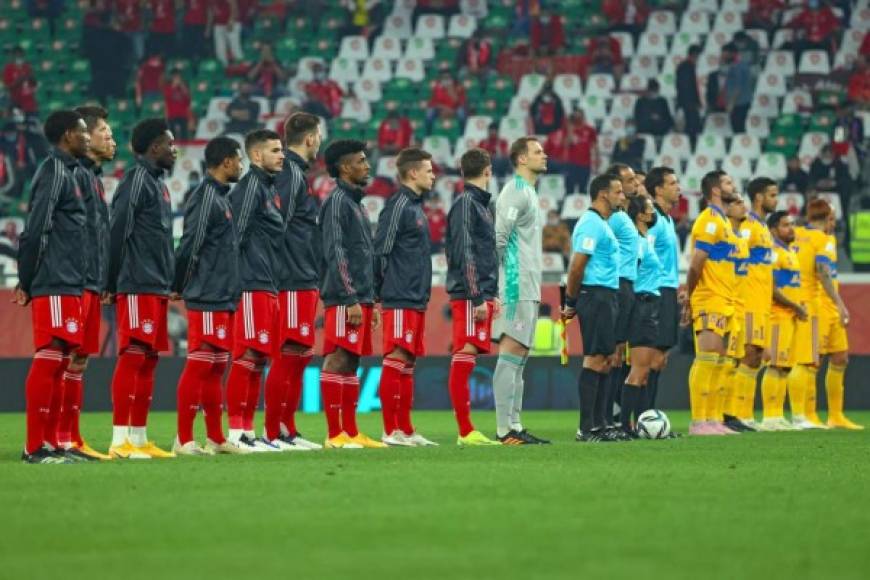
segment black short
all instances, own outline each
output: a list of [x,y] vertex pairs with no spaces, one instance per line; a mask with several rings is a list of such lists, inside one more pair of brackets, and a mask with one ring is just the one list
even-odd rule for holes
[[659,335],[659,313],[661,298],[649,293],[642,293],[635,296],[634,307],[631,316],[631,325],[629,331],[628,341],[630,347],[656,347]]
[[633,282],[624,278],[620,278],[619,283],[619,289],[617,297],[617,307],[618,309],[615,330],[616,343],[622,343],[628,340],[630,329],[631,315],[635,299],[634,287]]
[[616,350],[615,328],[617,313],[617,290],[596,286],[583,286],[576,302],[576,309],[581,329],[584,356],[601,355],[612,355]]
[[675,346],[678,342],[679,323],[680,315],[676,289],[660,287],[660,300],[658,330],[658,338],[655,345],[658,349],[665,351],[669,350]]

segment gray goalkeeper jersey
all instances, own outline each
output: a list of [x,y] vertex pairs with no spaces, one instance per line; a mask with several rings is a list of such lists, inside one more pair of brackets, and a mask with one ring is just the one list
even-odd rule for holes
[[519,175],[515,175],[504,186],[496,201],[495,233],[497,251],[499,258],[499,293],[503,304],[509,305],[526,300],[541,301],[542,265],[542,236],[543,222],[535,189]]

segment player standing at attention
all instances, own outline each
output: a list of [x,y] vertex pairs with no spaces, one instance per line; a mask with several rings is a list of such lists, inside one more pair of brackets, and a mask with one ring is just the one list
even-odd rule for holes
[[620,393],[625,382],[628,368],[625,364],[626,346],[634,303],[634,285],[637,275],[639,246],[641,240],[633,219],[626,212],[628,201],[637,194],[637,180],[633,169],[625,164],[617,163],[610,166],[605,172],[617,176],[621,181],[626,200],[626,207],[618,207],[607,221],[617,239],[620,251],[619,272],[618,312],[615,330],[617,357],[611,370],[605,403],[605,416],[608,426],[613,427],[614,409],[615,401],[620,400]]
[[459,161],[465,189],[454,200],[447,217],[446,256],[448,267],[446,289],[450,297],[452,320],[452,355],[448,383],[449,393],[459,432],[456,444],[463,446],[499,445],[474,428],[471,421],[469,379],[475,368],[477,354],[490,352],[492,319],[498,315],[499,305],[497,298],[499,265],[495,242],[494,218],[490,210],[491,195],[486,189],[493,175],[490,154],[481,148],[473,148],[464,153]]
[[692,420],[689,433],[693,435],[722,435],[735,433],[714,420],[719,376],[724,366],[719,363],[725,352],[731,318],[734,312],[732,289],[735,268],[728,258],[734,250],[736,238],[723,208],[736,200],[733,183],[729,175],[721,171],[711,171],[701,181],[702,192],[708,207],[698,216],[692,229],[693,249],[686,282],[688,301],[684,303],[682,320],[684,324],[692,323],[696,344],[696,355],[689,374],[690,401]]
[[[245,147],[250,163],[250,168],[229,196],[238,237],[239,269],[241,301],[234,317],[233,361],[227,381],[226,396],[229,427],[229,440],[232,445],[262,452],[286,450],[288,446],[265,433],[262,439],[257,439],[254,426],[255,413],[259,402],[262,373],[274,351],[278,333],[278,301],[275,268],[277,251],[283,229],[274,177],[281,169],[284,157],[283,147],[278,134],[270,130],[254,130],[246,136]],[[271,405],[267,394],[267,409]]]
[[425,355],[425,324],[426,310],[431,294],[432,269],[428,220],[423,210],[422,197],[432,189],[435,180],[430,153],[417,148],[407,148],[399,152],[396,161],[400,186],[399,190],[389,198],[380,214],[375,241],[375,295],[383,307],[383,348],[384,356],[379,395],[381,400],[384,429],[382,441],[388,445],[409,446],[437,445],[415,431],[411,419],[414,390],[414,369],[417,357]]
[[621,430],[608,429],[601,399],[606,396],[606,389],[609,379],[608,374],[615,357],[615,329],[617,317],[619,280],[618,267],[620,256],[618,242],[607,221],[616,209],[625,205],[625,199],[620,178],[609,173],[593,178],[589,190],[593,200],[590,209],[583,214],[575,227],[572,237],[573,254],[568,271],[565,308],[562,314],[566,321],[578,314],[583,343],[583,366],[579,376],[580,420],[576,440],[582,442],[610,442],[628,439]]
[[372,354],[372,332],[380,325],[380,312],[374,308],[374,251],[369,222],[361,203],[370,170],[364,143],[356,140],[338,140],[331,143],[324,152],[327,170],[337,183],[321,208],[318,221],[322,238],[323,255],[320,294],[325,307],[324,338],[324,361],[321,376],[321,389],[328,427],[327,448],[386,448],[386,444],[372,439],[357,430],[356,411],[360,393],[360,385],[357,373],[360,357]]
[[547,156],[540,142],[535,137],[521,137],[510,146],[510,158],[516,172],[507,182],[496,200],[495,234],[496,246],[499,257],[499,276],[500,298],[504,306],[504,315],[495,321],[494,339],[499,342],[499,355],[493,377],[493,387],[497,424],[497,438],[504,444],[513,445],[550,443],[533,435],[521,425],[521,414],[524,387],[523,373],[533,341],[541,297],[542,267],[542,219],[535,187],[538,177],[547,170]]
[[159,448],[148,440],[146,427],[154,385],[154,375],[160,351],[169,350],[167,324],[168,298],[174,277],[174,256],[172,232],[172,210],[169,192],[161,177],[174,166],[177,155],[172,133],[163,119],[151,118],[140,122],[133,128],[131,145],[138,161],[124,176],[113,198],[110,223],[110,248],[107,290],[116,296],[116,305],[120,352],[112,381],[113,417],[112,444],[108,454],[120,458],[167,458],[175,455]]
[[647,383],[645,409],[655,408],[660,373],[667,364],[668,352],[677,345],[680,319],[678,290],[679,284],[679,239],[676,232],[674,219],[670,215],[670,211],[678,203],[680,196],[680,187],[676,174],[670,167],[653,167],[647,175],[645,181],[645,189],[653,199],[657,217],[655,223],[648,232],[649,238],[654,247],[664,272],[660,287],[660,305],[658,330],[659,334],[656,344],[659,353],[654,357]]
[[[176,269],[173,291],[175,297],[182,296],[187,309],[188,327],[188,356],[177,387],[177,434],[172,451],[178,455],[212,455],[218,453],[236,454],[249,452],[249,448],[226,442],[221,422],[222,393],[221,382],[233,341],[233,316],[240,291],[238,259],[238,246],[231,208],[228,197],[231,183],[237,182],[241,175],[241,157],[238,143],[229,137],[217,137],[208,143],[205,150],[206,177],[191,194],[185,206],[183,233],[176,254]],[[199,406],[203,408],[207,431],[206,448],[199,447],[194,440],[193,427]]]
[[77,160],[88,153],[89,135],[85,122],[78,112],[61,109],[49,115],[44,124],[45,137],[53,147],[34,175],[26,225],[20,237],[18,256],[19,283],[14,292],[14,301],[22,307],[32,302],[31,307],[35,355],[25,383],[26,419],[26,441],[21,461],[36,464],[66,463],[83,459],[81,452],[59,448],[57,433],[64,372],[69,360],[69,353],[82,344],[81,297],[86,280],[88,266],[83,252],[87,243],[86,212],[75,173],[82,170]]
[[[800,277],[800,265],[797,254],[791,246],[795,236],[792,219],[786,211],[776,211],[769,216],[767,225],[774,241],[772,253],[773,301],[771,312],[770,361],[762,379],[763,419],[759,426],[760,431],[774,431],[791,430],[792,426],[782,417],[786,392],[786,378],[794,365],[796,320],[807,320],[806,308],[801,304]],[[814,428],[813,424],[807,421],[804,415],[804,392],[794,392],[789,395],[791,405],[793,426],[800,429]]]
[[285,123],[286,150],[282,169],[275,179],[284,230],[278,236],[276,276],[279,294],[280,335],[275,342],[274,362],[266,381],[266,436],[272,440],[278,439],[295,449],[322,449],[321,445],[305,439],[296,428],[295,417],[301,398],[304,372],[312,357],[315,340],[315,321],[319,296],[318,288],[319,280],[320,238],[317,229],[318,203],[316,197],[311,194],[305,174],[316,158],[322,142],[319,117],[299,111],[291,115]]

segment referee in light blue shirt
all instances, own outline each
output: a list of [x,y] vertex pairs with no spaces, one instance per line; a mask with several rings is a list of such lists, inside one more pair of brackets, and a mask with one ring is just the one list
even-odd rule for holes
[[614,429],[608,429],[604,415],[608,377],[616,347],[615,329],[617,314],[617,294],[619,286],[618,265],[620,257],[618,242],[607,221],[616,209],[626,203],[621,180],[616,176],[605,174],[593,179],[589,189],[593,204],[577,223],[572,238],[573,253],[568,273],[566,303],[563,315],[567,321],[578,314],[583,338],[583,367],[579,376],[580,424],[576,439],[583,442],[616,441],[622,439],[621,433]]
[[648,235],[658,257],[664,272],[660,287],[660,301],[658,338],[655,345],[659,353],[653,360],[647,384],[644,410],[655,408],[659,375],[667,363],[667,354],[678,342],[680,310],[677,292],[679,285],[679,240],[676,233],[674,220],[669,214],[672,208],[676,206],[680,197],[680,186],[674,170],[668,167],[654,167],[648,173],[645,179],[645,186],[649,195],[653,198],[657,218],[654,226],[649,230]]

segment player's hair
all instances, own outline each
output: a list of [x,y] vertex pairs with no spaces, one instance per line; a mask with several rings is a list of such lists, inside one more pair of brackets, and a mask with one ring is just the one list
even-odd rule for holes
[[144,155],[153,144],[160,138],[164,136],[169,129],[167,122],[161,118],[149,118],[141,121],[134,126],[131,139],[131,146],[134,153],[140,155]]
[[589,193],[592,201],[595,201],[600,195],[603,190],[609,192],[612,181],[620,181],[619,177],[609,173],[605,173],[594,178],[591,182],[589,188]]
[[83,105],[75,108],[75,111],[81,115],[86,124],[88,132],[92,132],[96,127],[100,120],[106,121],[108,117],[108,111],[100,105]]
[[398,154],[396,160],[396,165],[400,179],[405,179],[411,170],[419,168],[423,162],[432,159],[432,155],[428,152],[420,148],[414,147],[410,147],[401,150]]
[[632,221],[635,221],[638,215],[645,211],[647,203],[651,203],[649,199],[643,196],[635,196],[629,198],[626,210],[627,215],[631,218]]
[[605,173],[611,174],[621,179],[621,172],[627,169],[631,170],[632,168],[628,165],[624,163],[617,162],[612,164],[606,169]]
[[248,133],[245,138],[245,151],[249,153],[256,147],[269,141],[276,140],[280,141],[280,137],[277,132],[267,129],[257,129]]
[[644,180],[644,184],[647,191],[651,196],[655,197],[656,188],[664,185],[665,176],[675,174],[675,172],[672,168],[665,166],[658,166],[650,169]]
[[204,154],[206,167],[210,169],[218,167],[227,159],[239,155],[240,145],[236,140],[229,137],[219,136],[208,142]]
[[765,176],[761,176],[750,181],[747,187],[747,193],[749,194],[750,202],[754,203],[756,195],[763,194],[767,188],[778,185],[775,181]]
[[297,112],[290,115],[285,122],[284,127],[285,140],[288,146],[302,144],[306,136],[314,132],[320,124],[320,119],[315,115],[305,112]]
[[515,169],[518,165],[519,157],[528,153],[528,146],[530,142],[539,142],[538,138],[534,136],[525,136],[519,138],[511,144],[509,155],[511,163]]
[[791,215],[786,211],[779,210],[775,211],[768,216],[767,223],[768,228],[772,230],[778,227],[782,219]]
[[807,220],[811,222],[824,220],[828,218],[833,211],[831,205],[825,200],[821,198],[817,198],[810,201],[807,205],[806,212]]
[[492,166],[491,156],[486,150],[479,148],[473,148],[466,151],[461,157],[460,162],[461,174],[464,179],[474,179],[482,176],[486,168]]
[[50,144],[55,145],[59,144],[64,135],[69,131],[74,130],[82,119],[82,116],[77,112],[73,110],[59,110],[50,114],[47,118],[44,124],[44,133],[46,138]]
[[701,188],[703,196],[705,200],[710,200],[713,189],[720,186],[721,180],[727,173],[721,170],[714,170],[707,173],[701,180]]
[[339,166],[345,156],[366,151],[366,144],[361,141],[353,139],[342,139],[331,142],[324,152],[324,157],[327,170],[330,176],[334,178],[339,178]]

